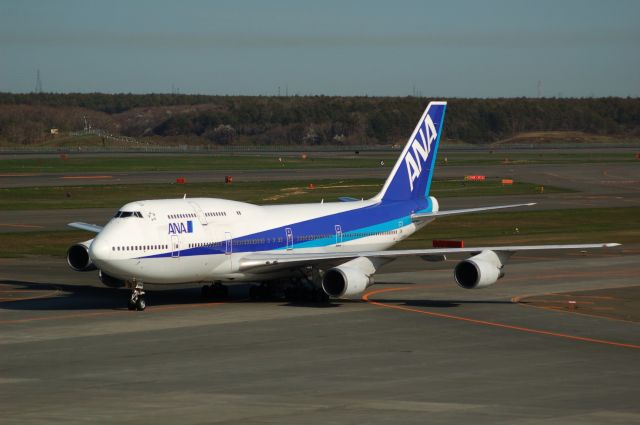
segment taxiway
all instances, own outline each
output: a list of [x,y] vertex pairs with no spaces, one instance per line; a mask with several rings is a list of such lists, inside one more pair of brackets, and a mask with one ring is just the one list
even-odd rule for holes
[[4,423],[99,422],[130,423],[422,423],[462,423],[628,424],[640,422],[640,409],[636,397],[640,380],[640,324],[531,307],[513,301],[514,297],[565,291],[638,285],[640,251],[619,249],[532,259],[524,255],[507,266],[507,277],[485,290],[467,291],[457,288],[451,277],[451,262],[432,265],[415,259],[393,263],[376,276],[379,284],[370,288],[366,300],[335,302],[329,306],[247,301],[238,287],[232,300],[202,303],[197,288],[149,292],[150,307],[142,314],[124,309],[127,292],[100,287],[94,273],[70,273],[60,261],[0,260],[0,412]]

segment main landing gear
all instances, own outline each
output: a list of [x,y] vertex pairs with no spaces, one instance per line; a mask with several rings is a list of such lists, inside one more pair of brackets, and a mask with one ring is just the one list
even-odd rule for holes
[[249,296],[251,300],[258,301],[266,301],[271,300],[278,297],[277,296],[273,288],[266,283],[262,283],[258,285],[251,285],[249,292]]
[[323,291],[321,283],[322,281],[322,275],[320,270],[316,267],[312,267],[303,271],[300,276],[296,277],[292,280],[293,285],[287,287],[284,294],[286,300],[296,303],[330,304],[330,296]]
[[330,297],[320,288],[300,286],[291,286],[286,289],[284,294],[287,301],[297,303],[330,304]]
[[204,300],[223,299],[228,297],[228,288],[219,282],[215,282],[214,284],[210,285],[206,285],[201,288],[201,296]]
[[145,293],[143,289],[143,282],[134,282],[135,286],[132,292],[130,299],[128,303],[128,309],[131,310],[143,311],[146,307],[146,302],[144,297]]

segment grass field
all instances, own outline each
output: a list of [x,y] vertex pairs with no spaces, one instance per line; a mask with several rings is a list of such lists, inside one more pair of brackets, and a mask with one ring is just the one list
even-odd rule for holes
[[[310,153],[307,159],[297,156],[282,156],[282,163],[277,155],[271,154],[258,156],[246,155],[190,155],[186,154],[135,156],[112,156],[104,155],[75,157],[71,154],[66,158],[0,159],[0,173],[73,173],[96,172],[157,171],[233,170],[245,170],[321,168],[379,168],[381,159],[390,167],[397,159],[399,151],[378,155],[357,155],[350,153],[328,156],[318,153]],[[543,152],[539,153],[523,152],[515,152],[505,153],[497,151],[495,153],[465,152],[440,153],[437,164],[444,166],[445,162],[450,166],[463,165],[499,165],[592,163],[625,162],[639,161],[632,152]]]
[[[464,240],[466,246],[475,246],[499,244],[513,245],[524,244],[614,242],[635,244],[640,243],[640,208],[581,209],[556,211],[528,211],[474,214],[438,219],[394,248],[431,248],[432,239],[449,239]],[[66,250],[74,243],[92,238],[94,234],[82,231],[72,230],[68,231],[12,233],[0,233],[0,258],[48,255],[63,258],[66,254]]]
[[[336,201],[338,197],[347,196],[358,198],[367,198],[377,194],[384,181],[380,179],[355,179],[353,180],[330,180],[314,182],[315,188],[309,189],[307,184],[300,185],[290,181],[278,182],[239,182],[231,184],[217,183],[161,184],[74,186],[11,188],[0,189],[0,210],[18,210],[110,207],[115,209],[128,202],[144,199],[173,198],[183,197],[186,192],[188,197],[216,197],[261,204],[313,202],[326,201]],[[500,181],[494,180],[471,182],[446,180],[448,181],[434,181],[431,192],[435,197],[449,197],[511,195],[536,194],[538,185],[522,182],[516,182],[512,185],[502,185]],[[545,194],[569,191],[558,187],[544,186]]]

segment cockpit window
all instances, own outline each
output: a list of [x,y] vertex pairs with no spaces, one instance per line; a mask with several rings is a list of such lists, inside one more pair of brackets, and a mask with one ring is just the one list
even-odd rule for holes
[[129,211],[118,211],[114,216],[114,218],[119,218],[134,217],[143,218],[142,214],[138,211],[133,212]]

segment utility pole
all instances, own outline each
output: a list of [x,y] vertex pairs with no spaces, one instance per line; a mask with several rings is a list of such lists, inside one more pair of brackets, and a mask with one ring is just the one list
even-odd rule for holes
[[37,93],[38,94],[43,92],[41,77],[40,71],[41,70],[37,69],[36,83],[35,88],[35,93]]
[[543,91],[543,84],[541,80],[538,80],[537,85],[537,97],[540,98],[542,97]]

